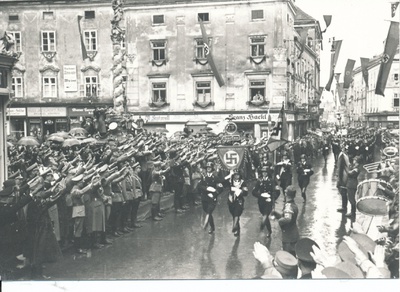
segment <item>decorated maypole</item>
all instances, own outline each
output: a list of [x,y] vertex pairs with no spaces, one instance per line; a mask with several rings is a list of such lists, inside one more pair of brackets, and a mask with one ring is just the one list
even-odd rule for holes
[[124,38],[124,30],[120,28],[120,23],[123,17],[123,13],[122,0],[112,0],[112,7],[114,12],[113,17],[111,21],[112,27],[111,34],[111,38],[113,45],[113,65],[112,69],[113,77],[113,98],[114,110],[116,114],[120,115],[124,113],[126,101],[125,102],[123,79],[122,75],[123,71],[123,66],[124,54],[121,48],[121,44]]

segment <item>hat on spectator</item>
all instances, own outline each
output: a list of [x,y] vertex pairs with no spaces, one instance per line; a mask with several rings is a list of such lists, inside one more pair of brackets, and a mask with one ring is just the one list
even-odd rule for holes
[[334,266],[343,271],[348,274],[349,274],[350,277],[356,279],[360,279],[364,278],[364,275],[361,269],[353,263],[348,261],[343,261]]
[[287,187],[286,190],[286,195],[292,198],[294,198],[296,194],[296,190],[294,186],[292,185],[291,185]]
[[280,273],[283,275],[290,275],[296,273],[297,275],[298,265],[297,267],[298,262],[296,258],[291,254],[285,251],[280,250],[276,253],[274,258],[275,266],[275,267],[278,271]]
[[315,263],[314,259],[313,258],[310,253],[313,252],[313,246],[315,246],[319,248],[318,244],[316,242],[309,238],[302,238],[296,243],[295,247],[295,251],[297,258],[303,261],[308,262]]
[[347,273],[340,269],[336,267],[326,267],[320,272],[328,278],[331,279],[348,279],[352,277]]

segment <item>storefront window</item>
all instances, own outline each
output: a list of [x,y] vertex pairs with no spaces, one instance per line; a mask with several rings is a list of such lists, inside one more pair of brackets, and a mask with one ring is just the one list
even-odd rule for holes
[[10,134],[11,136],[16,138],[16,140],[18,140],[22,137],[25,136],[24,133],[24,119],[11,119],[10,122]]
[[32,136],[38,136],[38,137],[42,135],[42,128],[41,121],[40,119],[38,120],[30,120],[29,125],[29,135]]

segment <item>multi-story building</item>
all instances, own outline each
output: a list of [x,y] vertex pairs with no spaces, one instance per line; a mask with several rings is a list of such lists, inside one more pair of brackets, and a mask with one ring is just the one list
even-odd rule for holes
[[[167,0],[162,2],[153,0],[142,1],[126,0],[124,4],[123,26],[124,38],[121,44],[124,59],[122,68],[124,94],[126,98],[126,112],[143,119],[145,128],[165,127],[171,132],[182,130],[187,121],[202,122],[213,124],[232,115],[240,130],[259,136],[267,134],[267,109],[275,120],[284,102],[289,126],[289,134],[292,139],[306,132],[307,128],[318,125],[319,75],[319,56],[321,32],[318,22],[295,6],[293,0],[211,1],[183,1]],[[46,134],[62,130],[69,130],[71,124],[92,113],[96,106],[113,106],[113,45],[110,39],[113,11],[109,0],[56,1],[11,1],[2,1],[2,13],[0,17],[0,30],[9,32],[16,39],[15,50],[21,54],[13,72],[13,83],[14,95],[9,111],[9,134],[29,135],[34,134]],[[223,81],[219,83],[208,61],[207,54],[211,54],[217,70]],[[88,55],[87,59],[82,59],[81,36]],[[309,30],[304,47],[302,29]],[[208,38],[208,46],[204,46],[203,37]],[[203,24],[206,36],[202,35],[201,26]]]
[[353,81],[347,95],[346,113],[345,115],[347,124],[358,126],[364,125],[370,127],[378,127],[399,128],[399,98],[400,94],[399,75],[400,69],[399,56],[397,53],[394,59],[391,68],[384,93],[386,96],[376,95],[375,91],[380,65],[382,61],[382,54],[369,59],[368,68],[368,84],[365,83],[362,72],[361,67],[355,68],[353,72]]

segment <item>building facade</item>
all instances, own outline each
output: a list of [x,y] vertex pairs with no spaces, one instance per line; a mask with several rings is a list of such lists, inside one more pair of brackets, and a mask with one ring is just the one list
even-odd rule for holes
[[[317,127],[319,119],[319,53],[322,34],[317,21],[302,11],[290,0],[210,1],[130,1],[124,2],[123,29],[125,38],[121,43],[124,59],[122,67],[126,112],[144,120],[144,128],[166,127],[170,132],[181,131],[188,121],[212,124],[219,122],[232,114],[239,129],[259,137],[268,134],[268,109],[274,121],[284,103],[289,125],[289,136],[293,139],[305,133],[308,128]],[[110,38],[113,12],[110,1],[83,1],[70,2],[60,1],[33,1],[2,1],[3,12],[0,16],[0,30],[12,33],[16,41],[15,50],[21,55],[13,71],[12,83],[14,92],[9,109],[9,122],[8,133],[15,135],[43,135],[62,130],[68,131],[73,123],[92,113],[96,106],[112,106],[113,84],[112,80],[113,48]],[[81,40],[89,57],[83,60]],[[308,31],[305,47],[302,37],[304,28]],[[211,55],[215,65],[214,70],[209,62]],[[204,46],[203,39],[208,39],[208,45]],[[217,81],[216,74],[222,77]]]
[[353,81],[347,94],[347,102],[345,108],[345,123],[354,126],[380,127],[389,128],[399,128],[399,100],[400,92],[399,75],[400,69],[399,56],[397,53],[392,64],[384,93],[386,96],[376,95],[375,91],[380,65],[382,61],[382,55],[375,56],[369,60],[368,69],[368,84],[366,84],[360,67],[355,68],[353,72]]

